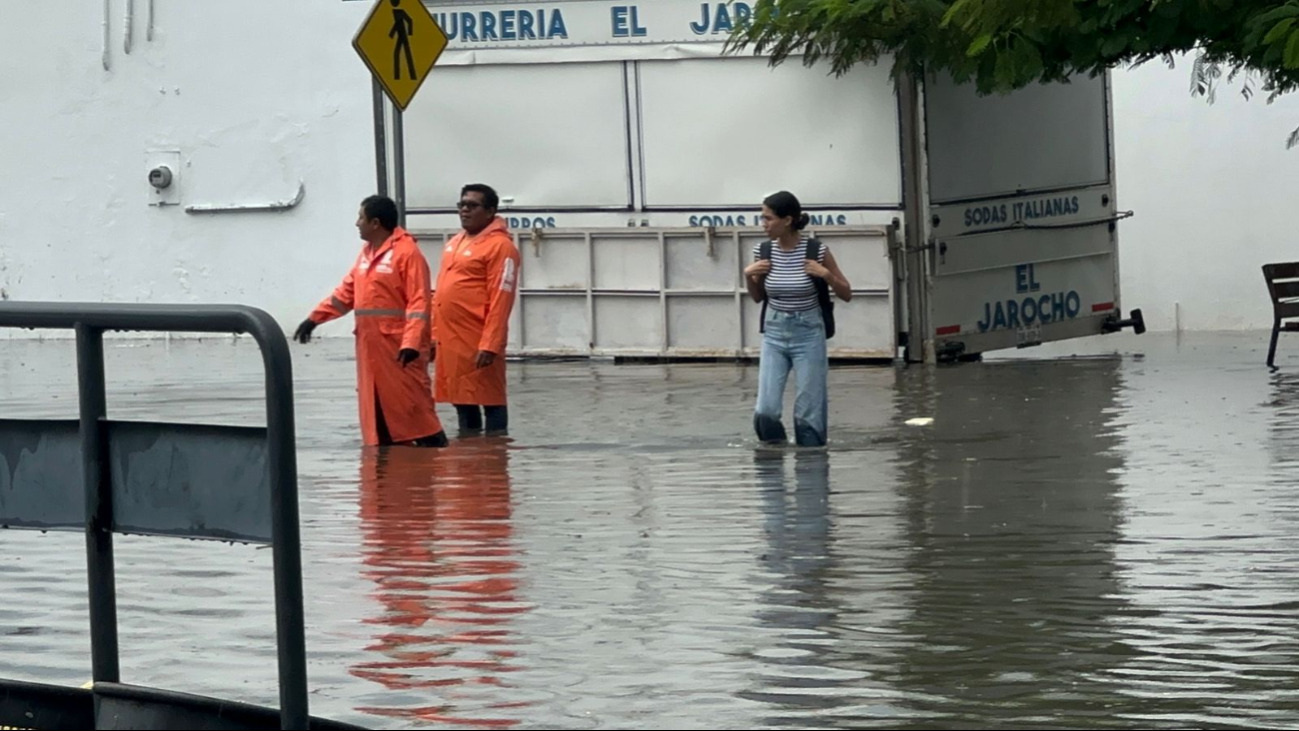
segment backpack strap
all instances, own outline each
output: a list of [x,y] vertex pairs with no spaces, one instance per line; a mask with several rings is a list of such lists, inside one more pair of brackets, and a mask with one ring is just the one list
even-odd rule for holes
[[[758,260],[770,260],[772,252],[772,240],[760,242]],[[768,305],[767,298],[764,296],[760,309],[760,325],[759,329],[760,333],[765,333],[765,317]]]
[[[827,340],[834,337],[836,326],[834,315],[834,304],[828,282],[819,278],[812,278],[815,287],[825,327]],[[820,262],[820,256],[822,245],[818,239],[809,238],[805,254],[806,259]]]
[[805,258],[820,262],[820,258],[821,242],[817,239],[813,238],[809,238],[806,247]]

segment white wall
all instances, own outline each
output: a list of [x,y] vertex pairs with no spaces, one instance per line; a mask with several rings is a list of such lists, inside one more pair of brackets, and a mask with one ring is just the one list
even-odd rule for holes
[[1172,71],[1158,61],[1113,75],[1119,209],[1135,211],[1135,217],[1120,224],[1120,259],[1124,309],[1141,308],[1151,329],[1174,329],[1175,303],[1180,303],[1184,330],[1263,328],[1271,326],[1271,310],[1260,268],[1265,262],[1299,260],[1299,207],[1294,201],[1299,182],[1299,148],[1287,152],[1284,144],[1290,131],[1299,125],[1299,95],[1286,96],[1269,106],[1261,96],[1245,102],[1236,89],[1222,89],[1214,106],[1190,95],[1190,60],[1182,59]]
[[[147,0],[137,0],[133,53],[122,53],[125,0],[111,0],[110,71],[101,67],[102,5],[88,0],[0,1],[5,18],[20,11],[24,21],[0,26],[0,295],[11,299],[179,302],[242,302],[264,307],[289,328],[340,279],[358,246],[352,225],[358,201],[374,189],[369,79],[349,44],[370,3],[311,0],[225,0],[219,3],[158,2],[154,41],[145,40]],[[1114,75],[1120,206],[1137,212],[1120,230],[1124,307],[1143,307],[1152,328],[1172,328],[1175,302],[1179,301],[1186,329],[1263,327],[1271,318],[1258,267],[1265,261],[1299,258],[1295,206],[1289,203],[1299,152],[1284,151],[1284,136],[1299,123],[1299,97],[1247,103],[1225,90],[1215,107],[1188,96],[1188,64],[1171,71],[1158,64]],[[198,215],[148,205],[147,149],[178,148],[186,162],[181,181],[184,204],[264,202],[292,197],[300,178],[306,185],[306,199],[292,212]],[[348,328],[335,326],[328,334],[347,335]]]
[[[239,302],[262,306],[287,325],[297,322],[341,278],[359,245],[353,227],[358,201],[374,189],[369,76],[349,44],[369,4],[313,0],[223,0],[219,2],[156,2],[154,41],[146,41],[147,0],[135,0],[134,50],[123,53],[125,0],[111,0],[110,71],[102,68],[102,3],[86,0],[0,1],[0,133],[0,295],[11,299],[198,303]],[[303,202],[293,212],[193,215],[177,207],[150,207],[145,150],[155,147],[179,148],[183,156],[182,191],[185,204],[256,203],[292,198],[300,178],[307,188]]]

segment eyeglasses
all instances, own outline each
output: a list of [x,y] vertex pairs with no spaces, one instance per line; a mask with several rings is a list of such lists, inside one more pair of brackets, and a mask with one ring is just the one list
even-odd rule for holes
[[475,201],[469,201],[461,200],[456,205],[457,209],[462,210],[474,210],[483,207],[482,203]]

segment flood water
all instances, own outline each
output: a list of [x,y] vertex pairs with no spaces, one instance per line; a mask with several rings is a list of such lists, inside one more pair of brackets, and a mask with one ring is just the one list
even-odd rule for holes
[[[1265,336],[1245,335],[1117,337],[950,368],[847,367],[831,372],[831,446],[827,452],[756,450],[750,427],[757,370],[737,365],[511,364],[511,437],[461,441],[446,451],[360,448],[349,340],[294,347],[312,713],[380,728],[1011,728],[1294,727],[1299,724],[1299,354],[1276,374],[1262,367]],[[117,577],[124,681],[276,705],[270,550],[216,543],[119,536]],[[0,543],[0,676],[78,685],[90,678],[83,537],[3,530]],[[111,418],[263,424],[260,360],[252,343],[111,340],[107,352]],[[77,411],[72,343],[0,341],[0,417],[70,417]],[[1086,347],[1088,357],[1053,358]]]

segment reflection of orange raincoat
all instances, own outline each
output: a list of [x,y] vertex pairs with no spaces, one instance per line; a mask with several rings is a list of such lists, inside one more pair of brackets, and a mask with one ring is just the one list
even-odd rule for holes
[[[505,358],[509,319],[517,289],[519,254],[504,220],[498,216],[485,230],[473,237],[462,231],[447,244],[443,253],[433,305],[433,333],[437,346],[435,358],[436,397],[438,401],[455,404],[495,406],[506,405]],[[490,351],[498,356],[491,366],[479,369],[475,365],[478,351]]]
[[[359,498],[363,551],[363,576],[376,582],[371,596],[381,605],[364,622],[378,628],[374,641],[366,647],[366,659],[350,667],[351,674],[400,693],[382,697],[393,707],[368,707],[357,710],[392,718],[467,727],[505,728],[519,724],[502,701],[510,697],[508,674],[524,668],[515,648],[519,641],[513,618],[529,610],[519,601],[517,575],[521,570],[512,537],[509,455],[505,448],[488,440],[460,441],[443,450],[363,450]],[[434,705],[413,705],[425,698]]]
[[[429,265],[413,238],[400,227],[373,252],[367,243],[353,267],[338,288],[311,313],[310,319],[320,325],[354,310],[355,324],[359,410],[364,445],[379,445],[376,401],[382,410],[383,419],[393,442],[403,442],[434,435],[443,431],[432,400],[428,367],[430,336],[429,311]],[[421,356],[404,368],[397,360],[400,349],[416,349]]]

